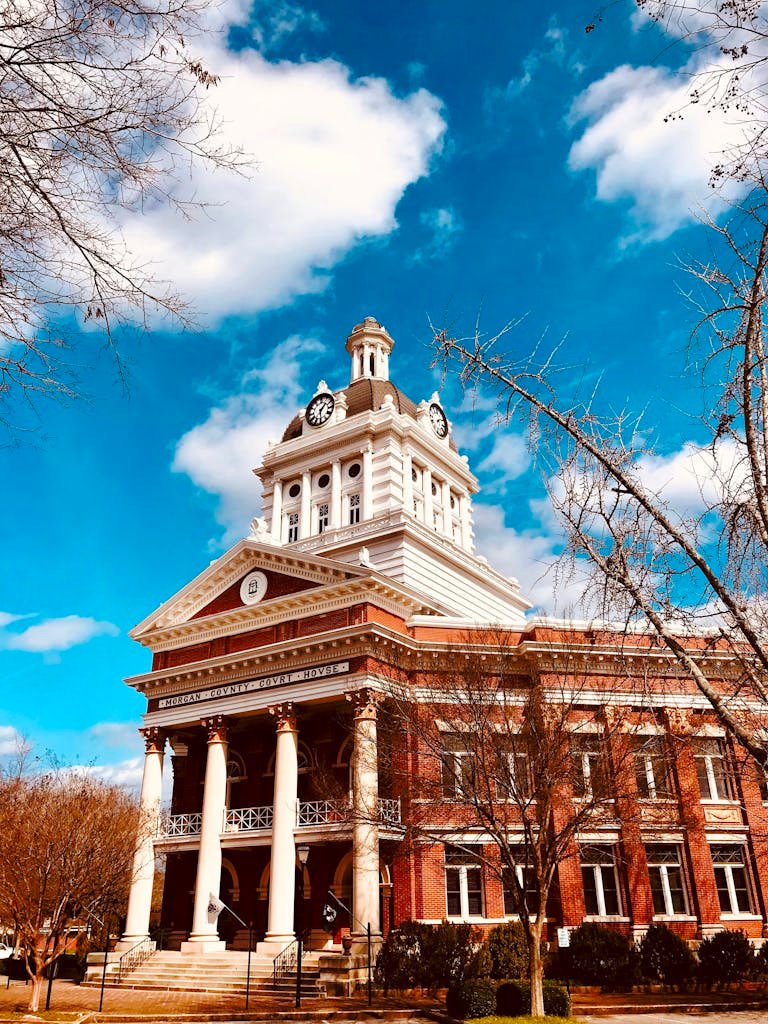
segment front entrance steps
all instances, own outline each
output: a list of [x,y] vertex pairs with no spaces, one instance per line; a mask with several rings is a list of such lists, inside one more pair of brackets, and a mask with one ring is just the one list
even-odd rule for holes
[[[248,952],[233,951],[197,956],[174,951],[154,951],[139,965],[119,975],[118,961],[109,962],[106,975],[106,987],[121,988],[194,992],[236,996],[245,995],[248,972]],[[250,991],[290,995],[295,992],[296,982],[295,970],[275,979],[272,958],[252,953],[250,968]],[[302,970],[302,997],[318,997],[326,995],[326,987],[321,983],[318,962],[319,956],[326,958],[328,954],[306,952],[303,957]],[[84,985],[97,988],[101,983],[101,965],[96,969],[89,969]]]

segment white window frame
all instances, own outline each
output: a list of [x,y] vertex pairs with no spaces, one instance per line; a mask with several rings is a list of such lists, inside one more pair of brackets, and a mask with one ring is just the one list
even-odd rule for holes
[[[711,843],[710,849],[714,871],[723,871],[725,875],[726,886],[731,907],[730,911],[721,910],[721,916],[728,917],[751,917],[754,913],[754,888],[746,854],[746,844],[738,843]],[[721,846],[722,845],[738,847],[741,852],[741,864],[728,863],[722,864],[716,862],[712,853],[711,846]],[[738,899],[735,884],[733,878],[733,867],[737,867],[744,871],[747,887],[748,907],[742,910],[738,906]]]
[[[485,896],[482,864],[480,860],[472,864],[452,864],[447,861],[447,850],[444,868],[446,908],[446,918],[450,920],[477,920],[484,918],[485,904]],[[467,879],[467,873],[470,869],[479,871],[480,883],[480,912],[476,914],[469,914],[469,891]],[[459,884],[460,915],[448,914],[448,871],[458,874]]]
[[287,543],[293,543],[299,540],[300,526],[300,514],[297,512],[289,512],[285,514],[286,524],[286,531]]
[[[659,748],[641,748],[635,751],[635,759],[643,761],[643,767],[648,789],[648,796],[639,796],[643,800],[668,800],[673,798],[673,785],[671,775],[671,766],[667,760],[667,753],[659,737],[654,738],[659,741]],[[659,761],[663,761],[663,766],[667,771],[667,788],[669,792],[665,795],[659,795],[657,791],[658,784],[654,768],[654,764]]]
[[[646,855],[649,870],[659,871],[665,907],[664,917],[681,917],[689,915],[689,906],[686,879],[681,845],[676,842],[671,843],[646,843]],[[670,866],[676,867],[680,872],[682,883],[683,901],[684,905],[682,910],[678,911],[674,909],[671,887],[669,881],[668,870]],[[676,865],[670,865],[666,863],[654,863],[653,858],[650,852],[654,846],[674,847],[677,851],[678,861]],[[654,911],[654,916],[660,916]]]
[[349,495],[347,500],[348,508],[348,525],[356,525],[360,523],[361,515],[361,494],[357,492]]
[[[722,803],[733,802],[733,777],[727,751],[724,741],[721,737],[715,737],[718,747],[718,752],[704,751],[695,752],[694,756],[696,760],[704,763],[709,795],[701,794],[702,801]],[[713,764],[714,760],[722,762],[726,794],[721,797],[717,791],[717,780]]]
[[330,522],[330,502],[322,502],[317,504],[316,509],[317,532],[319,536],[328,530]]
[[613,872],[616,892],[617,914],[609,914],[606,907],[602,873],[603,869],[608,868],[609,864],[599,864],[585,863],[580,859],[580,865],[582,872],[586,869],[592,870],[594,879],[597,902],[597,914],[586,913],[586,918],[605,918],[616,919],[622,917],[623,913],[622,895],[614,844],[599,844],[610,846],[611,867]]
[[581,761],[581,771],[584,783],[584,794],[575,793],[576,799],[590,800],[595,798],[592,788],[592,762],[598,762],[601,757],[606,755],[601,746],[603,740],[599,733],[584,733],[574,732],[571,739],[579,743],[585,737],[596,741],[597,750],[582,749],[570,752],[575,762],[574,752]]

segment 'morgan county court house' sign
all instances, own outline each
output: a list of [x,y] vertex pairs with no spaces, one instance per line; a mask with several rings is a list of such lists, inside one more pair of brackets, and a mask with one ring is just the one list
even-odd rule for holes
[[158,702],[159,709],[191,705],[211,700],[234,696],[295,683],[305,682],[344,674],[349,671],[349,661],[344,661],[251,680],[223,685],[207,689],[161,698]]

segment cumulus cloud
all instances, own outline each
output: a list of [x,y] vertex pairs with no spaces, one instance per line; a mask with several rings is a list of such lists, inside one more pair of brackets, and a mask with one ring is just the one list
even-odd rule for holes
[[88,732],[91,738],[103,746],[110,749],[128,747],[139,747],[140,739],[135,722],[114,722],[104,721],[91,726]]
[[8,725],[0,725],[0,756],[6,756],[15,754],[25,748],[26,744],[24,739],[20,733],[12,726]]
[[[271,61],[254,49],[227,50],[212,32],[203,56],[222,78],[219,85],[208,93],[221,121],[221,140],[252,154],[257,166],[249,177],[226,175],[206,167],[195,167],[178,195],[210,206],[208,212],[188,221],[165,203],[126,217],[122,225],[127,244],[138,260],[151,262],[157,275],[170,281],[214,319],[230,313],[252,313],[279,306],[300,295],[321,291],[327,284],[332,266],[360,240],[385,235],[396,229],[395,208],[407,187],[428,173],[432,159],[439,152],[446,127],[438,98],[421,88],[404,97],[395,96],[386,80],[378,77],[355,78],[347,67],[335,60]],[[228,4],[223,12],[233,18],[233,6]],[[290,29],[282,21],[272,32]]]
[[23,619],[33,617],[31,614],[16,614],[3,611],[0,611],[0,630],[14,623]]
[[494,437],[490,450],[477,466],[478,472],[486,474],[493,478],[492,482],[495,486],[515,479],[523,474],[529,468],[530,462],[530,456],[525,438],[506,429],[500,427]]
[[302,369],[324,350],[322,344],[314,339],[292,336],[277,346],[266,360],[243,378],[240,390],[213,408],[204,422],[192,428],[177,443],[172,466],[174,471],[186,473],[196,485],[219,499],[216,514],[217,521],[225,528],[223,543],[229,544],[245,535],[250,521],[260,510],[261,484],[251,470],[260,463],[269,440],[278,441],[302,400]]
[[99,636],[116,636],[119,632],[118,627],[111,623],[77,615],[69,615],[64,617],[48,619],[30,626],[19,632],[6,632],[0,636],[0,646],[8,650],[12,650],[36,653],[62,652]]

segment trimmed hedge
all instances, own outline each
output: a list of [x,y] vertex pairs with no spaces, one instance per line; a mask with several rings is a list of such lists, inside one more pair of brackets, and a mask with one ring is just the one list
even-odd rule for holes
[[726,984],[743,979],[750,973],[755,964],[754,952],[748,938],[742,930],[736,931],[722,931],[702,941],[697,951],[699,962],[699,979],[706,984]]
[[496,983],[488,979],[476,979],[453,985],[448,990],[446,1002],[447,1013],[451,1016],[462,1020],[492,1016],[496,1011]]
[[490,976],[497,979],[525,977],[529,971],[529,954],[526,936],[522,925],[518,922],[505,923],[492,929],[486,938],[486,946],[491,962]]
[[490,962],[484,947],[479,945],[472,925],[443,922],[439,925],[429,925],[405,920],[400,928],[389,933],[378,955],[375,968],[376,979],[386,992],[390,989],[403,990],[417,987],[432,990],[458,984],[468,979],[487,975],[490,970]]
[[571,935],[570,947],[560,953],[567,953],[566,969],[571,978],[581,984],[599,985],[605,990],[628,990],[640,980],[640,966],[638,953],[625,935],[595,923],[587,922],[575,929]]
[[639,944],[639,956],[643,977],[653,981],[660,981],[672,985],[682,985],[696,975],[696,959],[685,941],[664,925],[652,924]]
[[[530,983],[528,979],[505,980],[496,988],[496,1013],[500,1016],[529,1016],[531,1011]],[[554,981],[543,980],[544,1011],[547,1016],[568,1017],[571,1012],[570,995],[564,986]]]

